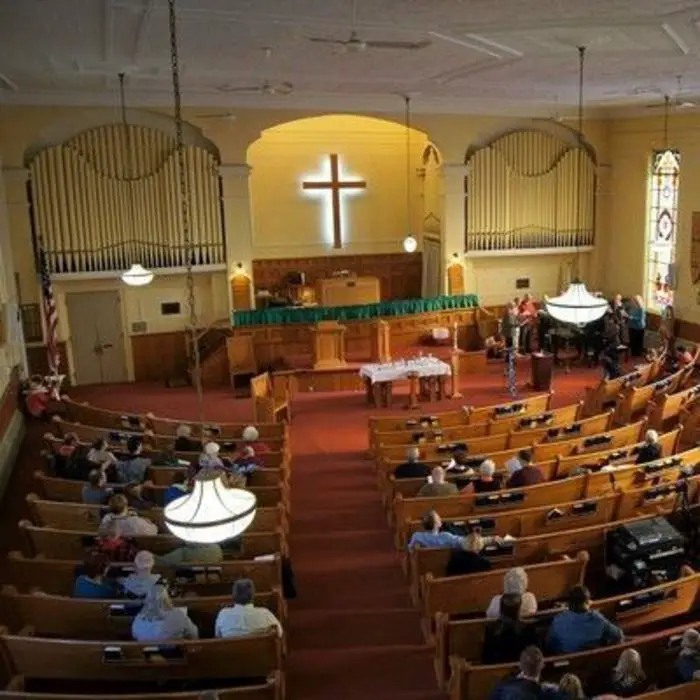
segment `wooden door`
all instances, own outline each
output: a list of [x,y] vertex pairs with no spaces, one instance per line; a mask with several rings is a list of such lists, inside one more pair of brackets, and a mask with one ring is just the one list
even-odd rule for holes
[[442,248],[440,239],[424,235],[423,240],[423,296],[427,298],[440,296],[442,292]]
[[127,373],[124,337],[122,328],[121,301],[119,291],[97,292],[68,294],[66,298],[76,384],[98,384],[127,382]]

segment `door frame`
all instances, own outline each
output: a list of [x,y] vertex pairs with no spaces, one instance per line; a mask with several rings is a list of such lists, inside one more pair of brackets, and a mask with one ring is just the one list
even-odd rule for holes
[[422,269],[422,295],[426,297],[428,274],[428,257],[426,254],[426,247],[432,246],[436,246],[438,250],[438,260],[439,264],[438,271],[438,287],[437,289],[438,295],[444,294],[444,274],[443,253],[443,246],[441,237],[433,233],[423,233],[423,252],[422,256],[423,260]]

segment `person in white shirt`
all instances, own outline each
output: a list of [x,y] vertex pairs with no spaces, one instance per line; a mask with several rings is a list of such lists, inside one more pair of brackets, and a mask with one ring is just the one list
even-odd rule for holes
[[142,608],[133,620],[131,632],[134,640],[142,642],[159,642],[177,639],[199,639],[199,630],[189,617],[185,609],[175,607],[165,587],[160,585],[156,585],[151,587],[144,601]]
[[232,592],[233,607],[222,608],[217,616],[215,623],[215,637],[220,638],[228,638],[244,636],[250,634],[260,633],[272,627],[276,627],[280,636],[282,635],[282,627],[279,621],[272,612],[265,608],[254,606],[255,588],[253,581],[249,579],[240,579],[234,582]]
[[[528,579],[527,572],[521,567],[517,567],[507,570],[504,576],[504,594],[521,596],[520,614],[521,619],[533,616],[538,611],[538,604],[535,595],[527,590],[528,586]],[[496,595],[491,600],[486,613],[486,618],[496,619],[500,617],[501,599],[502,595]]]
[[219,455],[220,449],[220,445],[214,441],[210,441],[205,444],[199,458],[199,468],[223,468],[224,464]]
[[99,531],[100,536],[127,537],[154,535],[158,533],[157,525],[133,511],[129,510],[127,498],[122,494],[114,494],[109,501],[109,511],[103,518],[100,524]]
[[143,550],[138,552],[134,560],[135,571],[128,576],[118,579],[119,587],[126,595],[137,598],[142,598],[146,597],[151,588],[161,581],[161,576],[152,572],[155,562],[153,554],[147,550]]

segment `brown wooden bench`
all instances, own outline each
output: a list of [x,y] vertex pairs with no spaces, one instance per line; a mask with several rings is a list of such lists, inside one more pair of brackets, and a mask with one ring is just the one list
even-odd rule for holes
[[[700,592],[700,574],[685,566],[681,577],[677,580],[630,593],[592,601],[591,607],[622,628],[627,634],[643,627],[689,613],[694,609],[696,598]],[[495,621],[484,618],[464,620],[452,619],[445,613],[438,613],[435,617],[435,666],[440,687],[445,687],[449,676],[449,657],[454,656],[472,664],[480,664],[487,626]],[[548,623],[558,610],[546,610],[538,613],[532,620],[537,626]]]
[[[276,554],[262,559],[227,559],[216,564],[205,564],[189,563],[174,567],[155,566],[154,570],[186,591],[211,595],[220,592],[229,593],[233,582],[240,578],[251,578],[259,591],[266,591],[281,585],[282,580],[280,555]],[[5,564],[9,580],[20,590],[27,592],[34,588],[40,588],[55,595],[72,595],[76,568],[84,563],[80,559],[66,560],[43,557],[28,557],[14,550],[8,554]],[[119,570],[128,570],[129,564],[118,564]]]
[[693,405],[700,397],[700,384],[694,384],[694,385],[673,393],[665,393],[658,397],[654,397],[647,408],[647,415],[650,427],[663,432],[670,424],[679,422],[684,409],[690,409]]
[[255,376],[250,381],[250,390],[253,403],[254,419],[256,423],[291,422],[291,402],[287,382],[273,382],[270,373],[266,372]]

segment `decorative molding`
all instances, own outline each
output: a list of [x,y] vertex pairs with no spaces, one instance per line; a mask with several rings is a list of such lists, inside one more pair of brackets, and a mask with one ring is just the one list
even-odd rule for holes
[[[119,279],[123,271],[105,271],[101,272],[59,273],[52,274],[52,280],[57,284],[76,281],[81,282],[93,280],[113,280],[122,284]],[[195,266],[193,268],[193,274],[210,273],[223,271],[226,272],[228,268],[227,263],[218,263],[218,264]],[[172,268],[158,268],[154,270],[156,280],[160,276],[184,275],[187,274],[187,269],[183,267],[176,267]]]
[[25,167],[20,167],[6,166],[2,168],[2,174],[6,182],[26,183],[29,178],[29,169]]
[[582,246],[580,247],[566,247],[558,248],[554,247],[546,248],[518,249],[508,249],[481,251],[467,251],[464,255],[465,258],[482,258],[505,257],[519,257],[549,255],[561,255],[592,252],[596,246]]
[[241,179],[248,179],[252,171],[252,166],[244,163],[223,164],[223,163],[218,166],[219,173],[222,178]]

